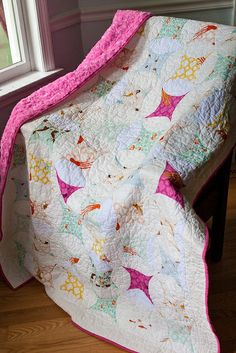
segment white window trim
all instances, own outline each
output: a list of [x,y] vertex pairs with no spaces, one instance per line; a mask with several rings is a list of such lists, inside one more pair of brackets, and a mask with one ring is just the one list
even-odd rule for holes
[[57,69],[50,71],[46,72],[32,71],[16,78],[17,79],[10,80],[0,85],[0,107],[2,108],[11,104],[13,104],[25,97],[41,86],[46,84],[55,79],[59,77],[63,71],[62,69]]
[[27,37],[29,45],[29,49],[31,60],[32,69],[43,72],[47,72],[55,69],[55,65],[54,58],[49,20],[47,5],[47,0],[21,0],[23,6],[24,16],[26,20],[27,33],[31,35]]
[[233,11],[232,21],[232,25],[234,25],[235,27],[236,23],[236,0],[234,0]]
[[[13,55],[18,56],[19,62],[3,69],[0,73],[0,82],[4,82],[4,81],[12,79],[12,78],[25,73],[31,70],[31,64],[28,52],[28,49],[25,28],[23,18],[23,14],[20,0],[13,0],[13,5],[14,9],[17,13],[17,17],[14,17],[14,13],[11,10],[11,6],[9,6],[8,0],[3,0],[4,9],[6,10],[6,20],[8,24],[10,39],[15,39],[16,41],[18,36],[19,48],[20,53],[13,52]],[[18,35],[15,30],[14,25],[12,25],[11,21],[16,21],[18,31]]]
[[[56,69],[54,59],[51,32],[47,7],[47,0],[14,0],[20,8],[20,15],[22,21],[21,26],[24,32],[22,37],[24,38],[26,47],[24,51],[26,55],[21,62],[3,70],[1,70],[0,79],[1,77],[0,90],[0,106],[2,107],[21,98],[23,92],[30,90],[32,86],[37,88],[37,82],[41,85],[56,77],[61,74],[62,69]],[[26,66],[26,61],[28,66]]]
[[6,21],[7,31],[9,39],[10,48],[12,60],[15,64],[16,63],[21,61],[21,56],[19,48],[11,44],[18,42],[18,36],[16,28],[16,26],[12,24],[14,24],[15,20],[14,12],[11,5],[9,7],[10,2],[6,0],[2,0],[2,5],[3,3],[5,17]]
[[[14,17],[14,13],[9,5],[9,0],[3,0],[4,9],[6,9],[6,18],[8,26],[10,39],[17,41],[17,37],[18,37],[20,50],[22,56],[21,61],[8,67],[1,71],[0,78],[0,82],[4,82],[6,79],[10,79],[17,75],[17,70],[19,70],[18,75],[34,70],[42,72],[46,72],[55,69],[55,65],[52,45],[52,41],[47,6],[47,0],[12,0],[13,4],[13,9],[18,16]],[[17,24],[18,36],[15,29],[16,28],[12,24],[16,20]],[[20,54],[13,52],[14,57],[16,54],[18,61],[20,58]]]

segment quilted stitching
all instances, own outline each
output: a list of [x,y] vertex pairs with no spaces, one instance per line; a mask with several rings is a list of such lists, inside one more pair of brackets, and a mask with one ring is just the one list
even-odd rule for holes
[[[135,351],[154,353],[159,352],[210,353],[218,351],[218,343],[209,327],[205,299],[206,281],[204,264],[202,257],[207,245],[204,226],[196,217],[182,191],[201,167],[205,165],[227,140],[233,125],[229,112],[231,99],[230,88],[235,75],[236,37],[232,27],[164,17],[152,17],[126,46],[117,58],[104,68],[84,90],[52,112],[24,125],[14,147],[13,159],[7,182],[5,207],[14,210],[11,221],[4,224],[7,240],[2,243],[3,267],[13,258],[8,274],[11,281],[17,284],[31,273],[45,285],[48,294],[71,314],[73,320],[83,327]],[[93,58],[99,50],[105,56],[110,47],[106,41],[100,41],[87,58]]]

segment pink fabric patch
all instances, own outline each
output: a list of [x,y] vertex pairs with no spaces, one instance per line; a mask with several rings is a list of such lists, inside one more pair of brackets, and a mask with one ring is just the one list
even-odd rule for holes
[[185,94],[181,96],[174,96],[168,95],[162,88],[162,97],[161,101],[159,105],[154,112],[147,116],[146,118],[157,117],[161,116],[165,116],[171,120],[172,118],[173,113],[176,108],[176,107],[180,101],[184,98],[186,94]]
[[144,292],[144,293],[151,302],[153,305],[153,302],[150,296],[149,291],[149,283],[151,279],[154,276],[147,276],[143,274],[136,270],[129,268],[123,267],[125,268],[127,272],[129,272],[131,280],[130,285],[131,286],[127,289],[129,290],[134,289],[138,289]]
[[167,162],[166,161],[166,165],[165,169],[160,178],[159,181],[156,191],[156,193],[159,193],[167,196],[173,199],[183,207],[184,207],[184,200],[182,195],[176,188],[171,181],[171,174],[175,174],[177,173],[173,167]]
[[57,173],[57,176],[58,182],[60,189],[61,193],[66,203],[67,201],[67,199],[76,191],[82,188],[82,187],[73,186],[68,184],[61,180]]

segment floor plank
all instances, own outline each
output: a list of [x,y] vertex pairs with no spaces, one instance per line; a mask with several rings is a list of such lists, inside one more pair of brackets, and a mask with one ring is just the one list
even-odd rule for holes
[[[122,350],[88,335],[78,330],[71,324],[70,319],[67,314],[49,299],[45,293],[42,285],[34,279],[19,290],[13,291],[8,288],[3,282],[0,282],[0,353],[83,353],[117,353],[122,352]],[[221,343],[221,353],[236,353],[236,337],[235,333],[236,323],[236,177],[231,177],[230,184],[225,240],[224,256],[220,263],[209,263],[210,282],[209,299],[209,311],[211,319]]]

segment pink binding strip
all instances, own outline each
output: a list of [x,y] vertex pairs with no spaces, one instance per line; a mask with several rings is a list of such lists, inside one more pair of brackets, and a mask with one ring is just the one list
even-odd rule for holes
[[[137,32],[142,25],[151,15],[150,13],[131,10],[122,11],[118,10],[115,15],[112,24],[86,57],[84,61],[80,64],[76,70],[64,76],[41,88],[26,98],[22,99],[13,110],[5,128],[1,141],[0,176],[0,214],[2,214],[2,200],[8,172],[11,161],[13,146],[18,132],[23,124],[35,118],[51,109],[63,101],[80,88],[90,79],[96,75],[100,70],[119,54],[124,47]],[[2,230],[2,225],[0,222],[0,241],[3,237]]]

